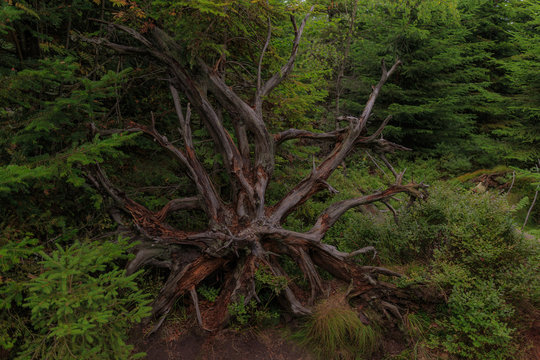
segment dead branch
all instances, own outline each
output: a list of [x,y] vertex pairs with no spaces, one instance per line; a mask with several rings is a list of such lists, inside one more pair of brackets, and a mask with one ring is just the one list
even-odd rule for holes
[[[374,88],[367,102],[361,117],[357,120],[352,120],[350,125],[348,134],[343,141],[338,142],[332,151],[315,170],[288,193],[274,208],[270,220],[278,224],[294,209],[305,202],[311,196],[322,189],[320,185],[320,180],[326,180],[353,149],[361,133],[365,126],[367,119],[370,115],[376,99],[382,87],[388,78],[397,68],[401,63],[398,59],[389,71],[387,71],[383,61],[383,71],[380,81]],[[373,142],[383,148],[385,144],[383,139],[374,140],[367,138],[362,145]]]
[[167,217],[169,213],[181,210],[190,210],[201,209],[200,199],[198,196],[191,197],[171,200],[159,211],[155,214],[156,218],[162,221]]
[[396,194],[403,192],[415,197],[424,198],[424,194],[422,191],[425,187],[425,185],[412,183],[407,185],[401,185],[399,182],[385,190],[372,193],[372,194],[356,198],[340,201],[329,206],[319,217],[309,233],[322,237],[331,226],[348,210],[358,206],[367,204],[387,199]]
[[348,130],[347,128],[343,128],[334,131],[323,133],[315,133],[310,131],[297,129],[289,129],[273,135],[274,140],[277,146],[285,141],[295,139],[309,139],[318,140],[339,141]]
[[297,54],[302,34],[307,21],[313,10],[315,6],[312,6],[299,27],[297,27],[296,22],[294,16],[291,15],[291,21],[295,32],[295,36],[292,47],[291,54],[286,64],[282,66],[280,70],[274,74],[271,78],[266,81],[259,92],[257,92],[256,99],[256,103],[262,102],[262,98],[266,96],[289,75],[293,68],[294,64]]

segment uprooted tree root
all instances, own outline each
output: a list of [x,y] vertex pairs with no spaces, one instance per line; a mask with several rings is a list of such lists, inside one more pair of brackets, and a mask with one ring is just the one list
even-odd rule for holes
[[[183,50],[163,31],[155,26],[144,35],[123,25],[108,23],[109,33],[116,31],[128,35],[138,46],[113,43],[107,38],[83,39],[89,42],[107,47],[125,55],[148,56],[158,61],[170,74],[169,84],[172,101],[179,123],[180,139],[172,141],[160,133],[152,113],[149,125],[130,122],[126,129],[99,129],[93,125],[91,130],[104,136],[121,132],[141,132],[152,139],[178,161],[194,184],[198,194],[191,197],[172,200],[159,211],[154,212],[130,198],[113,184],[99,165],[88,167],[87,177],[93,185],[114,200],[116,209],[111,212],[113,219],[119,223],[125,233],[140,241],[135,257],[128,266],[128,272],[132,273],[143,266],[150,265],[168,269],[170,274],[153,305],[153,314],[158,328],[178,298],[188,294],[191,298],[201,327],[210,330],[218,329],[227,322],[229,304],[243,299],[246,303],[255,297],[255,271],[264,266],[272,275],[288,278],[288,284],[280,294],[280,302],[295,315],[311,314],[314,301],[326,292],[318,268],[351,285],[350,296],[372,304],[391,316],[400,317],[399,307],[411,302],[409,293],[379,280],[379,275],[396,276],[400,274],[381,267],[359,265],[354,259],[356,255],[374,251],[372,246],[347,253],[321,241],[329,229],[347,210],[379,201],[391,208],[387,201],[397,194],[405,194],[412,200],[425,197],[426,184],[418,183],[403,183],[404,172],[398,173],[386,159],[384,154],[407,149],[380,136],[391,117],[386,118],[375,132],[368,136],[366,125],[378,95],[385,82],[400,66],[398,59],[389,70],[382,61],[382,74],[359,117],[344,117],[350,126],[327,133],[318,133],[297,129],[290,129],[274,134],[270,133],[263,118],[262,100],[291,72],[308,14],[298,27],[292,16],[295,35],[289,60],[277,73],[263,82],[259,63],[253,103],[247,103],[227,85],[214,66],[209,66],[200,58],[194,66],[197,75],[192,75],[177,57]],[[320,191],[338,192],[326,181],[353,150],[358,148],[370,151],[384,163],[395,177],[395,182],[385,189],[334,203],[321,213],[310,230],[302,233],[285,229],[282,225],[288,215]],[[275,154],[277,146],[291,139],[332,142],[334,147],[319,165],[313,164],[312,172],[290,190],[279,202],[272,206],[265,204],[266,191],[275,167]],[[191,127],[191,107],[195,110],[214,142],[230,180],[233,195],[230,201],[225,202],[195,152]],[[208,219],[208,229],[201,232],[188,232],[167,225],[167,218],[171,213],[188,209],[203,209]],[[204,280],[217,271],[224,275],[221,290],[213,308],[200,312],[196,288]],[[310,298],[300,300],[299,289],[280,265],[280,257],[287,257],[293,260],[309,282]],[[232,129],[226,129],[215,103],[230,114]],[[186,113],[182,110],[180,91],[189,102]],[[259,58],[261,62],[269,42],[269,36]]]

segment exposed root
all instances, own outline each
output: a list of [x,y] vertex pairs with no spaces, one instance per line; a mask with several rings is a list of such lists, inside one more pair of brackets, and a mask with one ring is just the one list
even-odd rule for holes
[[183,295],[191,289],[195,287],[208,276],[223,266],[228,261],[224,258],[211,258],[203,254],[195,260],[178,271],[171,272],[170,275],[153,305],[153,316],[158,317],[169,312],[171,308],[174,304],[177,298]]
[[[319,269],[323,269],[350,286],[345,297],[349,300],[355,299],[366,305],[378,309],[390,319],[403,320],[399,308],[408,306],[411,300],[411,294],[390,284],[378,280],[379,275],[397,277],[401,274],[382,267],[360,265],[353,258],[357,255],[376,251],[374,247],[368,246],[349,253],[341,252],[333,246],[319,242],[308,237],[294,237],[291,232],[283,231],[284,237],[270,237],[266,228],[263,239],[243,240],[243,246],[234,255],[230,252],[214,252],[215,256],[206,254],[196,247],[179,247],[177,252],[162,247],[154,248],[141,248],[128,267],[129,271],[134,271],[144,264],[168,263],[171,271],[169,276],[153,306],[153,317],[159,319],[152,332],[158,329],[178,298],[189,293],[194,306],[194,310],[199,326],[206,331],[214,331],[225,326],[229,320],[229,305],[242,300],[245,306],[253,298],[258,299],[255,287],[255,273],[258,267],[264,266],[276,277],[285,277],[288,282],[278,298],[283,306],[293,315],[300,316],[311,314],[313,305],[318,298],[328,296],[325,290],[326,286],[319,273]],[[224,278],[218,297],[212,306],[204,310],[200,308],[196,288],[205,279],[218,271]],[[279,264],[279,258],[285,256],[293,259],[309,283],[309,295],[299,288]],[[229,240],[226,244],[229,248],[233,242]],[[249,232],[251,237],[255,232]]]
[[129,263],[126,269],[127,275],[131,275],[143,266],[148,263],[152,259],[162,254],[165,250],[161,248],[142,248],[137,252],[135,257]]
[[[125,214],[130,216],[133,227],[145,241],[127,268],[132,273],[147,264],[170,269],[170,274],[153,305],[153,317],[159,319],[153,331],[161,325],[177,299],[189,293],[193,302],[199,325],[205,329],[217,329],[227,324],[229,304],[239,301],[248,302],[257,296],[254,285],[255,269],[261,264],[269,268],[273,276],[284,276],[288,281],[279,298],[284,306],[294,315],[308,315],[316,299],[325,293],[325,285],[319,273],[321,268],[351,286],[348,296],[368,303],[379,301],[383,312],[397,314],[397,306],[407,302],[407,292],[379,281],[378,275],[395,276],[400,275],[385,268],[358,265],[353,258],[357,255],[377,251],[371,246],[347,253],[322,242],[326,233],[348,210],[387,200],[402,192],[412,199],[425,199],[427,184],[403,183],[404,172],[398,173],[385,158],[383,154],[408,149],[382,138],[382,133],[390,118],[385,119],[374,133],[369,136],[366,125],[383,85],[402,63],[398,60],[389,68],[382,62],[380,80],[373,88],[359,117],[346,117],[350,124],[347,128],[320,134],[293,129],[272,136],[263,117],[263,100],[292,70],[309,13],[298,27],[292,16],[294,35],[291,56],[278,72],[263,82],[260,65],[266,49],[261,53],[254,103],[248,103],[210,66],[199,59],[187,69],[177,57],[180,47],[171,36],[156,26],[144,35],[122,24],[108,23],[111,28],[131,36],[138,46],[115,44],[107,38],[85,40],[114,50],[120,53],[149,56],[167,68],[170,77],[169,86],[180,128],[181,139],[172,141],[159,131],[154,114],[150,114],[151,125],[130,122],[127,131],[144,133],[178,162],[192,181],[196,195],[169,201],[161,210],[152,211],[129,197],[112,183],[99,165],[88,165],[90,183],[110,197]],[[395,183],[386,188],[356,198],[337,201],[323,211],[309,231],[302,233],[287,230],[281,226],[288,216],[320,191],[338,192],[327,180],[356,148],[368,150],[379,156],[395,177]],[[275,169],[275,148],[284,141],[298,138],[335,142],[332,150],[317,163],[314,157],[312,171],[273,206],[265,204],[268,183]],[[223,167],[229,178],[233,195],[224,197],[197,156],[192,136],[191,107],[214,142],[216,151],[221,155]],[[209,227],[203,232],[191,232],[173,228],[165,222],[170,213],[188,209],[201,209],[206,215]],[[204,311],[200,309],[196,289],[201,282],[216,272],[220,273],[224,280],[214,306]],[[293,258],[309,283],[311,295],[305,296],[278,263],[281,256]],[[235,135],[224,124],[221,110],[228,112]],[[122,216],[116,214],[112,217],[124,227],[127,223]],[[188,100],[187,112],[182,111],[181,102]]]
[[[319,294],[324,292],[324,288],[319,274],[309,255],[308,255],[304,249],[300,248],[297,251],[298,254],[294,258],[297,263],[308,280],[310,284],[311,291],[311,295],[308,302],[308,305],[312,305],[315,299]],[[291,249],[291,251],[295,251],[297,249]]]
[[196,313],[198,323],[200,327],[204,330],[209,331],[213,331],[204,327],[203,320],[202,322],[202,317],[199,306],[198,296],[196,291],[194,287],[190,289],[190,293],[194,306]]
[[381,304],[383,308],[383,309],[388,310],[398,319],[399,319],[402,324],[404,322],[403,317],[400,312],[398,308],[394,305],[388,302],[383,300],[382,302],[381,300]]

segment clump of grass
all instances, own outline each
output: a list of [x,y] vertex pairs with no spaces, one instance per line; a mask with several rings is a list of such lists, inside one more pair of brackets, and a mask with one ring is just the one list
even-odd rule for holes
[[303,345],[309,347],[320,359],[358,359],[363,357],[368,358],[376,350],[379,338],[377,331],[371,326],[363,324],[356,313],[349,305],[343,295],[336,295],[325,300],[315,307],[314,312],[306,322],[301,330],[295,334],[295,338]]
[[405,316],[404,321],[404,332],[410,337],[411,341],[416,342],[425,340],[428,332],[429,324],[429,318],[424,314],[418,314],[410,313]]

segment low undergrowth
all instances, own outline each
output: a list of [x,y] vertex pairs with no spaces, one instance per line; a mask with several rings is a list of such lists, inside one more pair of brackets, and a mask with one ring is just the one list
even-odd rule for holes
[[343,294],[338,294],[324,300],[316,306],[313,313],[306,321],[301,330],[293,336],[301,344],[305,346],[321,359],[369,359],[377,348],[380,336],[377,330],[373,326],[363,324],[355,311],[349,306]]
[[[457,359],[513,359],[520,355],[522,344],[518,334],[534,321],[534,314],[521,311],[525,307],[537,308],[540,303],[540,273],[537,265],[540,258],[540,247],[537,239],[527,239],[515,230],[509,207],[504,196],[489,192],[478,194],[444,183],[440,183],[431,190],[432,197],[422,204],[418,204],[401,219],[390,234],[404,234],[405,243],[415,244],[418,255],[414,259],[423,258],[421,265],[410,263],[414,269],[402,285],[421,284],[429,286],[435,291],[442,291],[447,300],[432,315],[433,321],[420,332],[408,334],[428,348],[440,350]],[[415,239],[415,227],[418,231]]]
[[[527,310],[540,306],[540,248],[538,239],[524,236],[518,231],[506,196],[498,191],[474,192],[462,186],[445,182],[436,182],[430,190],[430,196],[427,200],[399,210],[397,224],[391,216],[383,216],[382,220],[374,222],[372,216],[358,211],[350,212],[334,228],[325,240],[347,251],[371,245],[377,249],[378,262],[404,272],[407,276],[397,283],[401,286],[424,286],[434,293],[442,293],[445,302],[430,310],[429,316],[410,313],[402,327],[410,343],[409,348],[396,358],[436,359],[444,356],[454,359],[512,359],[521,357],[526,346],[519,335],[535,321],[535,313]],[[305,337],[302,341],[316,349],[322,357],[331,358],[339,342],[349,355],[362,354],[364,346],[347,347],[352,335],[329,328],[334,322],[345,328],[352,325],[343,320],[344,310],[324,311],[325,305],[319,305],[316,314],[306,321],[306,327],[300,334]],[[362,261],[370,262],[372,254],[367,254]],[[350,314],[351,322],[356,323],[356,315]],[[310,209],[304,209],[303,214],[310,214]]]
[[[123,267],[129,245],[123,240],[100,243],[88,243],[76,241],[71,246],[59,246],[48,254],[36,245],[38,241],[26,235],[18,242],[0,244],[0,258],[3,275],[0,279],[0,321],[0,345],[11,351],[12,359],[130,359],[141,358],[145,354],[134,354],[132,345],[127,344],[127,330],[150,314],[149,299],[137,286],[135,279],[140,273],[127,276]],[[15,232],[4,236],[18,236]],[[26,279],[20,276],[26,272]]]
[[[380,263],[404,273],[406,277],[397,282],[398,286],[423,286],[443,295],[444,301],[437,306],[417,312],[404,313],[403,333],[409,345],[403,352],[387,359],[523,359],[525,343],[521,335],[534,323],[540,303],[540,250],[538,239],[520,234],[506,195],[494,190],[478,193],[449,182],[434,182],[427,200],[408,206],[396,201],[397,221],[381,205],[374,214],[359,210],[347,212],[323,240],[348,252],[368,245],[377,248],[376,260],[369,254],[359,256],[358,261],[364,263]],[[0,346],[10,350],[10,358],[32,358],[52,351],[56,358],[130,358],[132,347],[126,343],[127,328],[148,314],[148,298],[136,289],[134,277],[125,275],[123,270],[129,245],[123,242],[94,243],[78,242],[73,239],[62,240],[66,245],[46,249],[32,235],[6,228],[0,240],[0,264],[2,272],[0,279]],[[365,325],[342,296],[333,296],[316,305],[314,314],[307,319],[295,338],[318,356],[325,359],[369,359],[384,352],[382,326]],[[235,301],[228,310],[233,328],[276,326],[281,315],[273,304],[288,280],[261,269],[256,272],[255,283],[258,301]],[[343,193],[336,198],[321,198],[322,204],[309,201],[292,217],[291,228],[298,228],[331,202],[360,194],[355,183],[367,188],[381,185],[375,181],[362,183],[363,175],[349,168],[348,175],[338,174],[331,180]],[[218,283],[209,283],[198,288],[200,298],[211,305],[221,291]],[[155,272],[144,275],[145,292],[157,292]],[[293,278],[294,272],[284,262],[283,266]],[[322,280],[330,280],[329,274],[321,273]]]

